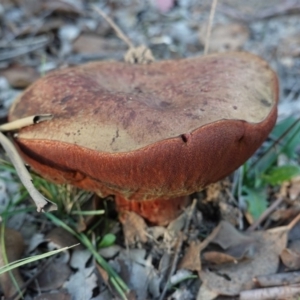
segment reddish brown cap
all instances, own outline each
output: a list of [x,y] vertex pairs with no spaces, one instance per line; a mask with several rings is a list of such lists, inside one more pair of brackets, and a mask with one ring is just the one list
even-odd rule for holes
[[76,67],[56,71],[38,80],[17,99],[10,111],[10,120],[41,113],[50,113],[54,115],[53,120],[25,128],[20,131],[16,142],[25,160],[39,173],[50,180],[60,183],[67,182],[95,192],[104,197],[110,194],[121,195],[125,198],[139,200],[162,198],[167,199],[192,193],[228,175],[248,159],[261,144],[274,126],[277,114],[278,84],[276,75],[263,60],[251,54],[238,52],[211,55],[186,59],[156,62],[149,65],[131,65],[119,62],[95,62]]

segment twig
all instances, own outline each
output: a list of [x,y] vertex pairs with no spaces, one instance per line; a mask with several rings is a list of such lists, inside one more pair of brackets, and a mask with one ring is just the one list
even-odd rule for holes
[[283,199],[283,197],[279,197],[276,201],[272,203],[272,205],[267,208],[262,214],[247,230],[249,232],[251,232],[255,230],[270,214],[282,203]]
[[93,9],[103,17],[115,31],[118,37],[124,41],[128,46],[129,48],[127,52],[125,53],[124,58],[125,62],[133,64],[148,64],[154,61],[155,59],[150,49],[144,45],[142,45],[135,47],[133,43],[130,40],[122,31],[111,18],[106,15],[103,11],[94,5],[93,4]]
[[170,280],[174,273],[178,263],[180,253],[184,239],[184,238],[187,234],[190,224],[192,217],[194,213],[197,201],[197,199],[194,199],[188,213],[186,221],[184,230],[181,232],[177,240],[177,243],[175,251],[171,269],[168,276],[167,282],[160,296],[159,300],[163,300],[165,297],[165,295],[169,288]]
[[212,25],[216,8],[217,4],[217,0],[213,0],[211,7],[209,18],[209,20],[207,26],[206,36],[205,41],[204,54],[205,56],[208,52],[209,48],[210,38],[212,27]]
[[48,120],[52,119],[53,116],[50,114],[42,114],[40,115],[36,115],[17,120],[9,123],[4,124],[0,126],[0,142],[15,168],[18,175],[21,181],[29,193],[35,203],[37,207],[37,212],[55,210],[57,209],[57,205],[46,198],[35,188],[32,182],[32,179],[21,158],[18,152],[13,144],[1,131],[7,131],[19,129],[23,127],[31,125]]
[[112,19],[108,16],[99,8],[94,5],[92,5],[93,9],[105,19],[114,30],[119,38],[123,40],[128,46],[130,48],[134,48],[134,46],[132,42],[129,39],[116,24]]
[[283,285],[292,284],[296,284],[300,283],[300,271],[296,271],[294,272],[288,272],[273,274],[265,275],[261,275],[254,278],[253,280],[257,286],[262,287],[278,286]]
[[20,119],[7,123],[4,124],[0,126],[0,131],[4,132],[7,131],[11,131],[23,128],[24,127],[42,122],[45,121],[50,120],[54,117],[50,114],[43,114],[39,115],[35,115],[27,117]]
[[16,149],[10,140],[0,131],[0,142],[15,168],[18,175],[21,181],[25,187],[35,203],[37,207],[37,212],[55,210],[57,209],[57,205],[46,198],[35,188],[32,182],[32,179]]
[[292,298],[300,292],[300,285],[291,285],[287,286],[275,287],[259,289],[247,290],[241,292],[240,295],[240,300],[257,300],[278,299],[290,299]]

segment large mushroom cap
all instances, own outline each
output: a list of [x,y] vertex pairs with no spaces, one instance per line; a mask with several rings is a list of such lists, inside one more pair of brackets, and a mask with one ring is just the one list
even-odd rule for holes
[[55,71],[37,81],[24,92],[15,102],[10,112],[10,121],[34,114],[53,113],[53,120],[22,129],[18,135],[17,144],[25,160],[39,173],[45,177],[59,183],[68,182],[88,190],[92,190],[103,196],[111,194],[121,195],[128,199],[139,199],[170,198],[188,194],[201,189],[210,183],[215,182],[232,172],[253,154],[270,132],[276,121],[276,105],[278,97],[278,84],[276,75],[263,60],[251,54],[245,53],[225,53],[187,59],[157,62],[149,65],[131,65],[119,62],[95,62],[72,68]]

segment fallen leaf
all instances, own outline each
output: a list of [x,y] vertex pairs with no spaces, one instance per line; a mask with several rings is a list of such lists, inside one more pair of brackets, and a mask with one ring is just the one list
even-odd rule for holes
[[183,269],[185,269],[193,271],[198,271],[198,273],[201,269],[200,250],[201,252],[202,247],[201,243],[197,240],[191,242],[179,265],[178,268]]
[[60,248],[69,247],[78,243],[78,240],[71,234],[64,229],[60,227],[56,227],[50,231],[45,237],[45,239],[52,243],[58,248]]
[[216,251],[210,251],[203,253],[202,257],[205,262],[208,263],[208,262],[212,264],[217,265],[228,263],[237,263],[237,259],[234,257],[228,254]]
[[196,300],[212,300],[216,298],[219,294],[218,293],[213,291],[209,289],[208,288],[208,287],[203,284],[202,284],[199,289]]
[[72,273],[70,268],[67,263],[63,263],[59,260],[54,259],[52,263],[48,265],[48,266],[43,272],[38,275],[35,281],[31,286],[31,288],[44,292],[45,291],[49,291],[57,289],[63,286],[63,285]]
[[[5,228],[4,236],[6,254],[8,262],[13,262],[20,259],[22,254],[24,250],[24,242],[22,237],[20,233],[14,230],[9,228]],[[2,291],[6,299],[11,297],[18,292],[10,276],[9,272],[4,272],[6,273],[0,274],[0,283]],[[19,268],[15,268],[11,272],[15,279],[17,283],[18,287],[22,287],[25,284],[19,272]],[[3,245],[0,244],[0,268],[6,265],[4,257],[2,250]]]
[[123,250],[115,261],[119,264],[121,278],[123,278],[131,290],[135,292],[137,300],[149,299],[148,292],[151,294],[151,298],[155,298],[159,296],[160,292],[159,290],[161,279],[157,272],[154,268],[151,257],[145,258],[147,252],[143,249],[130,249],[126,250]]
[[283,264],[291,270],[299,270],[300,268],[300,240],[298,239],[297,239],[290,242],[289,243],[287,248],[283,249],[280,256],[283,263]]
[[[199,276],[208,289],[213,291],[219,294],[232,296],[237,295],[244,290],[251,289],[253,286],[253,277],[261,275],[275,273],[277,270],[279,263],[279,255],[286,246],[287,242],[287,237],[288,231],[287,227],[279,227],[279,228],[258,232],[252,232],[250,236],[255,242],[256,252],[252,259],[243,260],[236,264],[235,263],[216,266],[210,270],[206,269],[199,272]],[[226,240],[230,236],[220,236],[221,230],[216,238],[222,241],[222,244],[229,248],[229,244]],[[212,271],[216,269],[216,273]],[[239,236],[241,232],[236,235]]]
[[99,249],[99,254],[103,257],[107,259],[112,258],[119,254],[119,253],[121,250],[121,246],[117,245],[111,245],[111,246]]
[[291,270],[299,270],[300,266],[300,253],[292,249],[286,248],[282,250],[280,257],[284,265]]
[[210,184],[205,190],[206,192],[206,196],[205,201],[212,202],[210,201],[215,201],[219,198],[222,191],[222,186],[220,182],[218,182],[216,183]]
[[123,226],[123,230],[126,242],[129,244],[127,245],[132,245],[138,242],[146,243],[148,239],[147,236],[147,226],[143,218],[136,214],[137,213],[126,211],[124,211],[120,214],[119,219]]
[[86,250],[75,250],[72,255],[70,265],[72,268],[77,269],[77,272],[71,275],[68,281],[64,283],[63,287],[66,289],[71,296],[73,300],[91,299],[93,294],[93,290],[98,287],[98,282],[97,277],[94,271],[95,267],[93,266],[95,265],[89,266],[87,264],[91,257],[90,251],[85,249]]
[[236,253],[244,253],[249,246],[254,244],[255,243],[255,239],[253,237],[240,232],[233,226],[230,223],[223,221],[220,224],[220,229],[215,237],[211,242],[218,245],[223,248],[221,249],[227,250],[234,253],[235,256],[239,255]]
[[187,287],[182,286],[182,287],[176,289],[174,293],[170,295],[171,296],[167,298],[170,299],[175,300],[190,299],[194,299],[194,296],[192,292],[189,287],[185,286]]

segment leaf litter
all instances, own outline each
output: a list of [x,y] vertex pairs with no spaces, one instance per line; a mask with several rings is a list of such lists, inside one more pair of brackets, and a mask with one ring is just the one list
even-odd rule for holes
[[[246,227],[253,222],[257,209],[245,211],[243,200],[232,193],[232,178],[198,194],[197,208],[186,231],[187,214],[185,213],[167,227],[151,227],[134,215],[127,216],[122,220],[124,237],[119,229],[113,231],[117,237],[116,244],[98,250],[116,270],[132,289],[131,299],[159,299],[166,286],[169,299],[213,299],[221,295],[240,295],[241,299],[262,299],[257,295],[265,293],[265,288],[276,288],[277,295],[283,298],[299,292],[299,257],[299,227],[298,223],[291,229],[286,226],[299,212],[299,178],[293,177],[285,183],[275,182],[285,188],[281,202],[261,220],[257,224],[258,231],[245,232]],[[124,54],[124,44],[117,40],[110,27],[82,1],[5,1],[0,4],[0,41],[0,118],[5,118],[8,108],[20,89],[28,85],[38,76],[57,68],[97,59],[121,59]],[[277,71],[281,82],[281,103],[279,107],[279,118],[299,117],[299,47],[299,8],[289,0],[283,1],[272,0],[272,4],[255,1],[247,3],[233,0],[225,0],[218,4],[211,36],[211,53],[240,49],[256,53],[268,60]],[[102,3],[94,0],[116,21],[134,42],[148,44],[158,59],[175,58],[200,54],[203,50],[203,34],[209,14],[210,1],[182,1],[151,1],[147,4],[132,0],[125,3]],[[82,249],[69,250],[55,259],[36,279],[43,294],[39,296],[27,288],[26,299],[110,299],[116,294],[102,270],[95,263],[89,251]],[[10,213],[7,223],[22,234],[25,245],[25,253],[36,254],[74,242],[66,232],[55,232],[52,225],[34,211],[12,215],[11,194],[18,194],[19,186],[4,180],[0,190],[1,213]],[[15,271],[23,281],[34,276],[42,263],[34,263]],[[278,190],[276,186],[267,189],[264,203],[258,214],[271,204]],[[9,241],[6,244],[8,254],[13,255],[15,248],[22,249]],[[88,231],[97,221],[93,220],[77,226]],[[1,171],[2,178],[15,179],[11,172]],[[52,282],[40,279],[51,275]],[[290,150],[296,154],[299,146]],[[269,295],[276,295],[273,290],[268,290]],[[24,206],[18,204],[18,209],[24,210]],[[3,287],[2,292],[8,293]],[[10,289],[11,285],[4,284]]]

